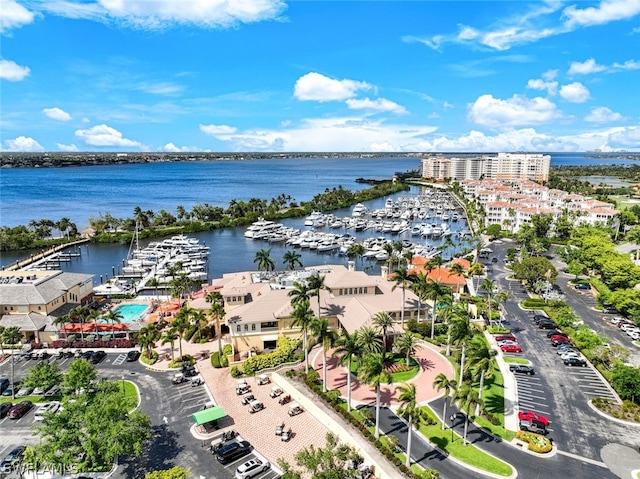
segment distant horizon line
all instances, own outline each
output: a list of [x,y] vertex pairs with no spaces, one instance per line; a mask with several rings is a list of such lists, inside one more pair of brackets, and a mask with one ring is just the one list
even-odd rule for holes
[[314,151],[266,152],[252,151],[240,152],[206,151],[165,152],[157,151],[95,151],[91,150],[70,152],[58,151],[31,152],[25,151],[0,151],[0,156],[11,154],[26,155],[67,155],[71,156],[91,154],[108,155],[169,155],[174,156],[197,155],[238,156],[248,155],[269,156],[307,155],[362,155],[369,156],[398,155],[402,156],[434,154],[450,155],[457,154],[461,155],[506,153],[525,154],[588,154],[607,155],[624,154],[639,155],[640,151],[621,150],[617,151],[606,151],[590,150],[569,152],[565,151],[525,151],[521,150],[499,151],[423,151],[399,152],[395,151],[381,152],[353,151]]

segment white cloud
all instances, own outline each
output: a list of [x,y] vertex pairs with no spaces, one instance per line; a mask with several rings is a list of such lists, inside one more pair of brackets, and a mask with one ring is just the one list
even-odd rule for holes
[[640,145],[640,127],[627,127],[614,132],[609,135],[607,145],[614,149],[631,149],[634,151],[638,151],[638,145]]
[[527,84],[527,88],[538,90],[542,90],[546,91],[550,95],[555,95],[557,91],[558,82],[554,81],[545,81],[542,79],[530,79]]
[[358,110],[363,109],[378,112],[389,112],[400,115],[408,114],[406,108],[392,101],[382,98],[378,98],[374,100],[370,100],[368,97],[362,100],[358,99],[347,99],[346,103],[349,109]]
[[199,124],[199,130],[207,135],[217,137],[220,135],[225,136],[223,135],[228,135],[236,133],[237,128],[225,125],[205,125]]
[[97,125],[89,129],[80,129],[75,131],[75,135],[86,144],[91,146],[108,147],[130,147],[145,148],[142,144],[136,141],[124,138],[121,132],[107,125],[103,124],[101,125]]
[[478,124],[494,128],[504,128],[518,126],[543,124],[561,116],[554,103],[544,98],[538,97],[531,99],[517,95],[505,100],[495,98],[488,93],[479,97],[474,103],[469,105],[468,119]]
[[446,109],[455,108],[453,104],[449,103],[448,101],[444,101],[442,106]]
[[566,20],[565,25],[570,28],[574,28],[580,26],[588,26],[604,24],[613,21],[626,19],[634,16],[640,14],[640,0],[602,0],[598,6],[579,9],[574,4],[564,9],[563,16]]
[[174,143],[170,142],[165,145],[159,149],[159,151],[168,152],[178,153],[183,152],[197,152],[202,151],[199,147],[187,146],[177,147]]
[[339,80],[332,79],[316,72],[311,72],[300,77],[296,82],[294,89],[294,95],[298,100],[307,101],[317,101],[321,102],[334,101],[342,101],[355,96],[359,91],[372,89],[371,85],[365,82],[356,81],[347,79]]
[[566,85],[563,85],[560,89],[560,96],[567,101],[574,103],[583,103],[590,98],[590,92],[582,83],[578,82],[574,82]]
[[202,28],[229,28],[244,24],[279,19],[286,8],[286,4],[281,0],[230,0],[226,1],[214,0],[153,0],[104,0],[91,4],[62,0],[43,2],[43,8],[55,14],[71,18],[84,18],[107,23],[115,21],[130,27],[148,29],[162,29],[182,25],[190,25]]
[[557,69],[552,69],[547,71],[542,74],[542,78],[546,81],[551,81],[555,79],[557,77],[558,71]]
[[607,70],[607,66],[599,65],[597,64],[594,58],[591,58],[582,63],[578,62],[572,62],[568,71],[568,75],[584,74],[588,74],[595,73]]
[[170,83],[162,83],[141,83],[135,86],[136,89],[150,94],[159,95],[174,95],[181,92],[184,87]]
[[5,145],[2,149],[3,151],[20,152],[41,152],[45,151],[44,147],[31,137],[20,136],[14,139],[9,139],[5,140]]
[[65,152],[75,152],[80,151],[78,147],[74,144],[67,145],[65,144],[57,143],[56,145],[59,150]]
[[624,117],[619,113],[613,111],[607,107],[594,107],[583,119],[588,122],[601,124],[624,120]]
[[616,69],[627,70],[635,70],[640,69],[640,62],[638,61],[632,60],[628,60],[621,64],[619,63],[614,63],[613,67]]
[[26,25],[32,22],[34,18],[34,13],[28,10],[24,7],[13,0],[0,0],[0,6],[2,13],[0,16],[0,33],[6,33],[8,30]]
[[0,78],[10,81],[14,82],[21,81],[31,73],[29,68],[18,65],[14,62],[9,60],[0,60]]
[[55,120],[62,121],[68,121],[72,119],[71,115],[65,111],[57,107],[51,108],[46,108],[42,110],[45,115],[50,118]]

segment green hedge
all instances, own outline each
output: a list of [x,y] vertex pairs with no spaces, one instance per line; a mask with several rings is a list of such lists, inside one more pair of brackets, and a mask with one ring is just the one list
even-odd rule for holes
[[243,372],[248,375],[254,375],[256,372],[264,369],[276,367],[284,363],[291,362],[296,358],[294,352],[298,347],[301,341],[296,339],[291,339],[284,337],[280,337],[277,342],[277,349],[271,353],[253,356],[244,361],[242,365]]
[[211,363],[214,368],[220,368],[222,367],[220,361],[220,356],[218,351],[215,351],[211,356]]
[[522,300],[521,306],[526,309],[540,309],[546,306],[547,304],[545,300],[540,298],[529,298],[523,301]]

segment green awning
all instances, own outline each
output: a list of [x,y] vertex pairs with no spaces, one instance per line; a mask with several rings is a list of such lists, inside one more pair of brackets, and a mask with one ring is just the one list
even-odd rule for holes
[[227,415],[221,406],[215,406],[192,414],[192,417],[196,424],[196,425],[200,425],[208,423],[222,418]]

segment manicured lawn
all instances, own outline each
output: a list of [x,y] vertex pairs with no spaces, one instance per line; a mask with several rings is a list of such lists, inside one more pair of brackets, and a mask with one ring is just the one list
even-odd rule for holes
[[28,396],[16,397],[15,400],[12,400],[11,396],[2,396],[0,399],[0,403],[11,402],[15,404],[24,401],[28,400],[35,404],[35,403],[53,401],[51,400],[59,400],[59,397],[55,397],[47,398],[47,401],[44,400],[46,399],[42,396]]
[[505,363],[524,364],[528,364],[531,362],[530,361],[524,358],[513,357],[509,356],[505,356],[503,359]]
[[[391,374],[392,378],[392,383],[396,383],[400,382],[407,381],[413,378],[418,374],[419,370],[419,365],[415,359],[412,356],[410,359],[410,369],[406,371],[401,371],[395,372]],[[388,357],[386,362],[390,362],[397,364],[406,365],[406,357],[402,356],[396,356],[392,357]],[[357,375],[359,365],[357,361],[353,359],[351,366],[351,370],[352,374]]]

